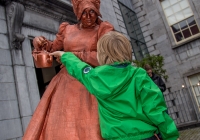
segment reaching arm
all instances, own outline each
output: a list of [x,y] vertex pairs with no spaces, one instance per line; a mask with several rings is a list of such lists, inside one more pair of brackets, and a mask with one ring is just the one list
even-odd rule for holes
[[88,64],[84,62],[83,62],[77,57],[72,53],[70,52],[66,52],[66,53],[59,51],[58,51],[54,53],[49,54],[52,55],[57,56],[61,56],[61,60],[62,64],[64,64],[69,74],[76,78],[78,80],[87,88],[89,92],[93,94],[94,93],[93,90],[92,83],[93,83],[90,78],[91,75],[95,73],[92,72],[94,72],[92,67]]

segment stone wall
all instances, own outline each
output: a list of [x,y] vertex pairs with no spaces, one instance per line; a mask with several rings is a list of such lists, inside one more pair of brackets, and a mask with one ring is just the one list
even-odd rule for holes
[[[168,89],[165,93],[166,100],[168,108],[170,114],[176,122],[177,124],[184,125],[188,125],[193,122],[197,121],[199,114],[199,109],[194,100],[194,96],[190,89],[182,95],[182,89],[181,85],[185,85],[189,89],[190,85],[187,76],[198,73],[200,72],[200,35],[199,37],[181,45],[177,46],[176,45],[169,26],[166,19],[160,3],[158,0],[132,0],[133,9],[137,14],[145,39],[150,54],[158,55],[162,55],[164,58],[164,67],[167,71],[169,77],[167,82],[166,80],[166,85]],[[189,0],[192,9],[197,23],[200,27],[200,0]],[[184,107],[189,105],[191,108],[188,110]],[[186,101],[180,102],[180,100],[188,100]],[[187,112],[185,114],[181,112]],[[187,117],[188,119],[184,119]]]
[[[195,70],[196,69],[200,67],[200,62],[197,60],[200,58],[199,53],[199,48],[200,46],[199,39],[195,40],[191,40],[191,42],[187,43],[184,44],[178,47],[173,48],[174,41],[170,28],[167,23],[166,19],[159,1],[157,0],[132,0],[133,9],[137,14],[145,39],[150,54],[158,55],[162,55],[165,60],[164,64],[165,63],[164,67],[167,71],[169,78],[166,84],[169,89],[170,87],[172,92],[173,91],[180,90],[181,86],[181,85],[186,83],[184,79],[184,74]],[[198,0],[193,0],[189,2],[191,6],[193,11],[194,11],[194,15],[198,24],[200,25],[199,18],[199,11],[200,13],[199,5],[200,5]]]
[[6,19],[5,8],[2,6],[0,6],[0,138],[1,140],[8,139],[13,139],[15,138],[17,140],[21,138],[23,134],[22,127],[21,116],[19,110],[19,104],[17,95],[14,75],[14,71],[12,61],[12,56],[10,51],[10,47],[8,41],[9,40],[7,34],[8,36],[7,24]]

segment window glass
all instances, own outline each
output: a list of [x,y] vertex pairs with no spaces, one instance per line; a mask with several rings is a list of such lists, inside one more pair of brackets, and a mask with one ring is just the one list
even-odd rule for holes
[[178,42],[184,39],[182,33],[181,32],[176,34],[175,35],[176,41]]
[[171,7],[170,7],[165,10],[166,14],[166,16],[169,16],[173,14],[173,11]]
[[176,24],[172,26],[172,29],[175,34],[177,32],[180,31],[180,29],[179,24]]
[[189,82],[192,88],[192,92],[195,98],[195,102],[196,101],[198,106],[200,107],[200,73],[193,75],[188,77]]
[[183,15],[184,13],[185,18],[187,18],[193,15],[191,8],[186,8],[188,9],[183,10]]
[[198,34],[200,32],[196,24],[195,26],[191,27],[191,31],[193,35]]
[[169,17],[168,20],[169,24],[171,25],[176,23],[177,21],[175,16],[173,15]]
[[164,9],[170,6],[170,5],[169,1],[164,1],[163,0],[162,5]]
[[195,19],[194,21],[194,17],[191,17],[187,19],[187,22],[189,26],[196,24]]
[[191,37],[197,34],[200,34],[199,28],[194,18],[194,16],[191,8],[189,4],[188,0],[163,0],[165,1],[161,1],[161,4],[167,20],[172,32],[176,42],[179,42]]
[[173,5],[179,1],[177,0],[169,0],[171,5]]
[[179,25],[181,29],[182,30],[188,27],[185,19],[184,21],[180,22]]
[[184,14],[181,12],[179,12],[175,14],[175,16],[177,20],[177,21],[181,21],[181,20],[185,19]]
[[182,9],[184,9],[188,7],[189,7],[189,5],[187,1],[186,0],[182,0],[181,2],[180,0],[180,5]]
[[179,3],[176,4],[172,6],[173,12],[176,12],[174,13],[181,11],[182,10]]
[[188,29],[182,31],[185,39],[191,36],[190,30]]

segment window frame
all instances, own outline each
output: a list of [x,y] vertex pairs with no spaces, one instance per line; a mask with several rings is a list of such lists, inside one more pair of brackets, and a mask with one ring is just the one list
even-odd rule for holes
[[[200,33],[197,34],[185,39],[181,41],[177,42],[171,27],[172,25],[170,27],[170,24],[169,24],[166,16],[162,6],[161,3],[161,2],[165,0],[160,0],[156,2],[156,6],[158,7],[159,12],[161,15],[162,19],[164,22],[164,24],[166,28],[169,39],[171,43],[172,48],[175,48],[187,43],[194,40],[198,38],[200,38]],[[196,21],[196,24],[199,30],[200,30],[200,18],[194,6],[190,0],[187,0],[191,9],[193,13],[194,20]],[[174,24],[173,25],[174,25],[181,22],[180,20],[179,22],[178,22]],[[187,19],[188,18],[181,20],[183,21]],[[192,17],[191,15],[190,17]]]

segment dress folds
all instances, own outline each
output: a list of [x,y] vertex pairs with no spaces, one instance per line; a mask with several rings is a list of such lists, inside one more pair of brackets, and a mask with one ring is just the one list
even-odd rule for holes
[[[84,86],[78,81],[74,78],[70,76],[65,68],[62,68],[60,71],[51,81],[41,99],[36,109],[30,122],[24,135],[23,140],[102,140],[100,132],[99,122],[98,117],[98,108],[96,98],[88,92]],[[109,31],[113,30],[113,26],[107,22],[103,22],[91,29],[82,29],[78,28],[78,25],[71,25],[65,22],[60,25],[56,38],[53,42],[48,41],[48,45],[46,49],[51,52],[59,50],[69,51],[72,52],[80,58],[81,60],[86,62],[93,66],[97,66],[98,64],[96,57],[96,47],[98,39],[103,35]]]

